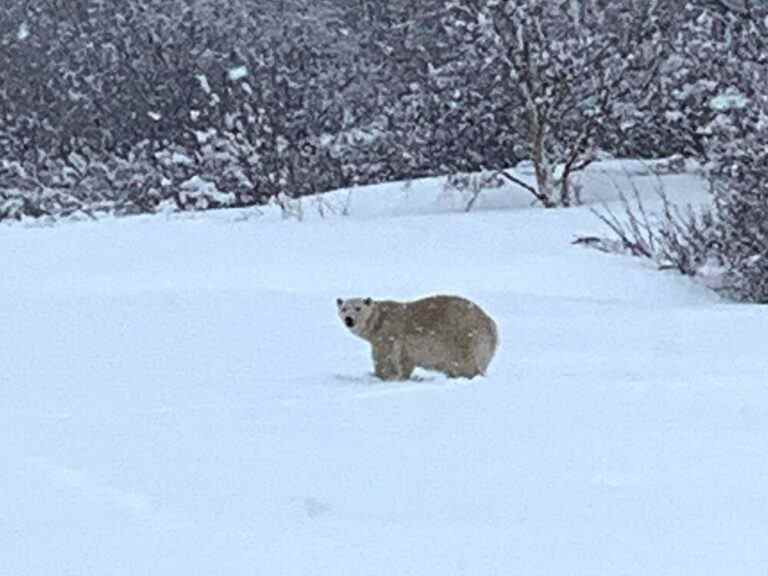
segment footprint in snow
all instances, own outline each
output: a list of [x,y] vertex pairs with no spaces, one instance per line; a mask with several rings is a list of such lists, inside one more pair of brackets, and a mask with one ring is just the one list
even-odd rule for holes
[[434,376],[421,376],[415,375],[407,381],[394,383],[386,382],[378,378],[373,373],[369,373],[364,375],[339,374],[335,374],[334,377],[337,381],[363,384],[367,384],[385,386],[407,385],[409,383],[414,383],[431,382],[438,379]]
[[330,506],[326,503],[318,499],[311,497],[303,499],[303,508],[308,518],[314,519],[326,515],[330,510]]
[[364,388],[352,396],[357,399],[364,399],[393,396],[418,392],[443,391],[470,386],[471,382],[467,380],[448,380],[442,377],[430,376],[414,376],[405,382],[385,382],[370,374],[363,376],[356,376],[339,374],[334,377],[339,381],[360,384],[367,384]]

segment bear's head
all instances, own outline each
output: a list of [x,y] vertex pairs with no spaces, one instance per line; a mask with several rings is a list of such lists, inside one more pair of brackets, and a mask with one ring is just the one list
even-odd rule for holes
[[373,300],[370,298],[359,298],[345,299],[337,298],[337,304],[338,314],[343,323],[355,334],[360,335],[367,324],[367,322],[373,312]]

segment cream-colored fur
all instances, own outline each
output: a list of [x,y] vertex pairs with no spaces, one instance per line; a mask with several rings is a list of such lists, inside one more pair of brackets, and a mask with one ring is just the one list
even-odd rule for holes
[[448,376],[470,378],[485,373],[498,345],[498,334],[496,324],[480,307],[466,299],[454,296],[434,296],[410,302],[378,301],[357,298],[337,301],[339,317],[351,331],[371,344],[376,377],[386,380],[404,380],[410,377],[415,367],[442,372]]

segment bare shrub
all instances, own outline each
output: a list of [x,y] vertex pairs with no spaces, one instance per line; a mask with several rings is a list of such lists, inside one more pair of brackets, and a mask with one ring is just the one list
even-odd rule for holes
[[484,171],[473,173],[459,173],[448,176],[445,181],[443,187],[444,191],[449,193],[454,192],[459,195],[464,205],[464,209],[467,213],[472,210],[475,204],[483,192],[487,190],[502,188],[505,184],[504,180],[500,172],[490,171]]

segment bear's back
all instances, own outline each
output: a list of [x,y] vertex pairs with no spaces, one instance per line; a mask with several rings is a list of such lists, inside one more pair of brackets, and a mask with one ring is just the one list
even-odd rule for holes
[[407,314],[410,325],[434,328],[438,327],[444,331],[449,331],[453,328],[457,328],[476,323],[480,318],[486,316],[479,307],[467,299],[456,296],[437,295],[414,301],[407,304]]

